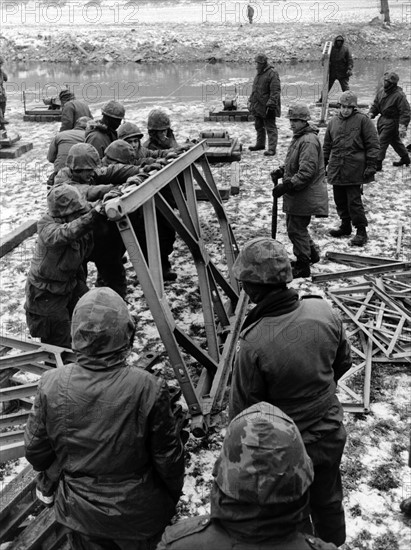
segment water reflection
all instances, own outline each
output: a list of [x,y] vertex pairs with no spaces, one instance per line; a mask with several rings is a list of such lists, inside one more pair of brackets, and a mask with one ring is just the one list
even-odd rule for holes
[[[23,90],[27,92],[27,99],[32,102],[42,102],[42,98],[55,97],[63,86],[70,86],[78,98],[82,98],[96,108],[109,99],[116,99],[127,104],[149,104],[159,100],[166,102],[176,102],[193,101],[207,104],[219,101],[227,96],[232,96],[236,93],[245,97],[249,95],[255,71],[253,64],[169,64],[141,65],[132,63],[120,66],[111,64],[84,66],[77,65],[36,63],[28,65],[24,64],[9,65],[9,81],[6,88],[10,100],[20,98]],[[322,84],[322,67],[319,63],[281,64],[276,66],[282,82],[282,92],[284,105],[297,99],[312,103],[318,98]],[[394,62],[386,60],[372,61],[356,60],[350,87],[358,94],[360,101],[369,102],[373,97],[379,81],[385,71],[395,69],[403,77],[400,82],[408,95],[411,91],[408,63],[405,59]],[[337,98],[340,92],[339,84],[335,84],[331,98]]]

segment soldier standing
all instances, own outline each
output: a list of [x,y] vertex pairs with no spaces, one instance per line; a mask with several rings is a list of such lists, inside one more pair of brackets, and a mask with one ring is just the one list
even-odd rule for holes
[[8,78],[7,74],[3,71],[4,58],[0,55],[0,130],[5,130],[5,125],[9,123],[5,118],[5,114],[7,99],[6,93],[4,87],[4,82],[7,82]]
[[307,122],[311,119],[310,112],[307,106],[301,103],[290,107],[287,114],[293,134],[293,138],[289,147],[285,161],[285,165],[271,173],[274,183],[281,177],[284,182],[274,187],[272,196],[277,197],[284,195],[283,202],[283,209],[286,214],[287,233],[293,245],[293,251],[297,259],[292,267],[294,278],[311,276],[310,263],[315,263],[320,260],[318,247],[313,241],[307,229],[313,215],[324,217],[328,216],[328,197],[324,174],[324,165],[322,149],[318,136],[318,129]]
[[[337,79],[343,92],[349,89],[349,79],[352,74],[353,64],[353,60],[351,52],[347,45],[344,44],[345,40],[342,35],[338,35],[334,40],[330,55],[329,68],[329,79],[328,90],[330,90]],[[325,62],[322,59],[322,64]]]
[[297,532],[309,499],[309,488],[313,479],[313,467],[297,428],[292,419],[276,407],[263,401],[248,408],[233,419],[227,429],[220,454],[214,466],[211,494],[211,514],[206,516],[199,516],[180,521],[171,527],[167,527],[157,550],[183,550],[206,549],[231,550],[235,548],[254,550],[337,550],[335,545],[326,543],[315,537]]
[[331,119],[326,130],[323,147],[325,165],[328,170],[328,181],[333,187],[334,198],[338,214],[341,220],[340,228],[330,230],[329,234],[334,237],[350,236],[353,224],[358,232],[350,242],[351,246],[363,246],[368,240],[366,228],[368,224],[362,201],[362,185],[373,181],[377,166],[377,160],[380,146],[377,133],[373,124],[366,115],[357,110],[357,97],[353,92],[347,91],[340,95],[340,112]]
[[384,81],[383,88],[378,91],[369,112],[369,118],[373,119],[380,114],[377,124],[380,146],[377,163],[377,171],[382,170],[382,163],[385,157],[388,146],[391,145],[395,151],[400,157],[399,161],[394,161],[393,166],[410,166],[410,157],[408,152],[402,141],[406,136],[407,128],[410,121],[411,112],[410,107],[402,88],[398,86],[399,78],[398,74],[394,72],[386,72],[384,75]]
[[177,432],[166,384],[137,366],[130,366],[127,362],[133,343],[136,327],[124,301],[110,288],[98,288],[90,291],[80,299],[74,311],[71,328],[72,346],[76,354],[76,362],[57,369],[51,369],[42,376],[32,412],[26,426],[25,439],[26,457],[36,471],[44,472],[59,471],[54,502],[54,509],[57,522],[65,526],[72,550],[154,550],[164,529],[174,514],[183,486],[184,464],[183,446]]
[[276,124],[276,117],[281,117],[281,87],[279,75],[269,63],[266,54],[260,53],[255,58],[257,73],[254,80],[251,94],[248,101],[248,106],[250,113],[255,117],[255,128],[257,135],[255,145],[248,147],[252,151],[264,150],[266,142],[266,133],[268,140],[268,149],[264,153],[265,156],[275,156],[278,138],[278,132]]
[[248,407],[263,400],[278,407],[296,423],[314,467],[314,480],[310,490],[310,503],[311,515],[316,534],[325,541],[340,546],[345,541],[345,520],[342,502],[343,494],[339,467],[346,440],[346,434],[343,422],[343,409],[336,395],[336,383],[351,366],[350,348],[341,320],[327,303],[320,296],[305,296],[300,299],[296,291],[286,287],[292,280],[291,266],[284,247],[276,240],[261,237],[249,241],[240,252],[233,266],[233,274],[243,285],[244,290],[256,305],[248,314],[241,328],[239,346],[234,365],[229,405],[229,415],[231,419]]
[[248,4],[247,7],[247,16],[250,24],[254,23],[253,22],[254,12],[255,11],[253,7]]

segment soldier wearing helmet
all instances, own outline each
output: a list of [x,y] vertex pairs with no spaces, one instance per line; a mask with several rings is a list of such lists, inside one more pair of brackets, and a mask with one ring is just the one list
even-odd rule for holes
[[5,115],[6,106],[7,102],[7,98],[6,93],[4,87],[4,82],[7,82],[8,77],[4,70],[3,71],[4,58],[0,55],[0,130],[5,130],[5,125],[9,123],[4,117]]
[[[341,35],[337,35],[334,40],[330,55],[329,66],[329,77],[328,90],[330,90],[337,79],[340,84],[342,92],[349,90],[349,79],[352,75],[353,65],[353,58],[350,50],[345,43],[345,38]],[[324,65],[324,57],[322,60],[322,65]],[[322,95],[319,101],[322,102]]]
[[286,214],[287,233],[293,245],[293,251],[296,257],[296,261],[293,265],[293,278],[307,277],[311,275],[310,264],[318,262],[320,258],[318,248],[309,234],[308,229],[312,216],[328,216],[328,196],[324,174],[324,165],[322,148],[318,135],[318,128],[309,124],[310,112],[306,104],[299,103],[290,106],[287,114],[293,134],[292,140],[288,150],[284,165],[272,172],[272,178],[275,183],[282,177],[283,183],[275,186],[273,190],[273,196],[278,197],[283,196],[283,210]]
[[269,63],[266,54],[261,53],[256,55],[255,60],[257,72],[253,82],[252,91],[248,101],[248,107],[255,120],[256,140],[256,144],[248,148],[252,151],[264,150],[266,142],[266,133],[268,141],[268,149],[263,154],[267,156],[275,156],[278,138],[278,132],[276,124],[276,117],[281,117],[281,87],[279,75]]
[[242,284],[245,292],[256,305],[248,314],[241,328],[239,344],[234,364],[229,404],[229,415],[231,419],[248,407],[261,401],[265,401],[280,408],[296,423],[314,467],[314,481],[310,489],[310,510],[316,533],[326,542],[332,542],[338,546],[345,541],[345,522],[342,504],[342,488],[339,468],[346,438],[343,422],[343,409],[336,395],[336,383],[351,366],[350,348],[341,319],[320,296],[305,296],[300,299],[296,290],[287,288],[287,284],[292,280],[291,266],[283,245],[274,239],[259,237],[248,242],[241,250],[233,266],[233,274]]
[[60,92],[59,97],[62,107],[60,132],[74,129],[76,126],[77,120],[82,117],[86,117],[89,119],[94,119],[87,104],[82,100],[76,99],[74,94],[69,89],[65,89]]
[[31,336],[40,338],[42,342],[69,348],[71,344],[70,331],[70,320],[76,302],[87,291],[86,278],[83,268],[83,263],[93,249],[93,229],[98,219],[101,206],[97,204],[92,208],[76,187],[66,184],[53,186],[47,196],[48,213],[38,221],[38,237],[26,284],[26,299],[25,306],[27,323]]
[[40,380],[33,413],[27,422],[25,438],[26,457],[36,471],[60,470],[62,474],[57,481],[54,508],[57,522],[66,528],[71,549],[154,549],[164,529],[174,514],[183,484],[184,468],[184,453],[171,409],[166,383],[136,365],[132,366],[127,360],[132,348],[135,331],[135,323],[124,301],[110,288],[99,288],[91,290],[80,299],[75,308],[71,328],[72,346],[76,354],[76,362],[47,372]]
[[237,547],[252,550],[336,550],[335,544],[327,544],[315,537],[298,532],[309,497],[309,489],[313,479],[313,466],[294,421],[278,408],[266,402],[261,402],[246,409],[233,419],[227,429],[220,454],[214,466],[210,498],[211,504],[210,514],[180,521],[166,529],[157,550],[178,550],[207,549],[230,550]]
[[153,163],[158,159],[163,158],[176,158],[177,154],[173,148],[167,149],[159,149],[157,150],[149,149],[141,144],[141,139],[144,135],[139,127],[135,124],[131,122],[124,122],[118,129],[118,138],[126,141],[134,148],[136,161],[140,166],[149,165]]
[[328,122],[323,145],[325,166],[328,167],[328,183],[332,185],[335,204],[341,222],[338,228],[330,230],[329,235],[339,238],[351,235],[353,225],[357,230],[356,234],[350,241],[350,246],[364,246],[368,239],[366,228],[368,224],[361,197],[363,184],[374,181],[377,165],[377,161],[380,147],[377,133],[373,124],[368,117],[357,110],[357,96],[351,91],[344,91],[340,97],[340,111]]
[[410,166],[410,157],[407,149],[402,141],[406,136],[408,126],[410,121],[411,113],[410,106],[404,93],[401,87],[398,86],[399,76],[397,73],[391,71],[384,74],[384,81],[382,89],[379,89],[368,114],[369,118],[374,118],[380,114],[377,124],[377,128],[380,144],[380,149],[377,161],[377,171],[382,170],[382,163],[385,158],[387,149],[390,145],[401,158],[397,161],[393,161],[393,166]]
[[159,109],[154,109],[148,114],[147,127],[149,138],[144,143],[144,147],[150,150],[157,151],[155,150],[182,149],[177,142],[173,131],[171,128],[171,123],[168,114]]
[[118,138],[117,134],[117,130],[121,123],[125,115],[125,108],[118,101],[111,100],[102,107],[102,118],[91,123],[86,130],[86,143],[89,143],[97,149],[100,158],[103,158],[106,147]]

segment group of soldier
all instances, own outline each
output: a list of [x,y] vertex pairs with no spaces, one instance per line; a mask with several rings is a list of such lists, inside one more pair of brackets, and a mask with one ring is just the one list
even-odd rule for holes
[[[317,129],[309,123],[311,113],[305,104],[291,105],[287,112],[293,136],[284,164],[272,172],[275,197],[283,197],[286,225],[297,261],[291,263],[281,242],[260,236],[246,243],[234,263],[233,273],[255,306],[245,318],[233,367],[229,404],[229,425],[213,473],[209,515],[191,518],[167,527],[175,513],[184,483],[184,451],[165,382],[127,362],[137,328],[125,302],[126,284],[123,260],[125,249],[116,226],[104,217],[104,202],[118,195],[118,185],[141,184],[153,166],[160,168],[187,148],[177,144],[167,114],[157,109],[148,114],[148,140],[142,145],[143,132],[134,122],[124,122],[125,108],[115,100],[104,104],[101,120],[94,120],[86,105],[63,90],[62,128],[50,144],[48,159],[55,164],[47,195],[48,213],[39,221],[36,248],[27,280],[25,309],[30,333],[46,343],[70,347],[76,352],[76,362],[43,374],[25,435],[26,457],[39,473],[38,492],[43,501],[54,505],[57,522],[63,525],[72,549],[177,550],[248,548],[288,550],[333,549],[345,543],[346,533],[340,466],[346,439],[342,407],[336,395],[336,383],[351,367],[350,348],[342,322],[328,304],[318,296],[301,296],[287,286],[294,277],[308,277],[311,264],[319,261],[319,250],[307,231],[312,215],[327,216],[326,168],[342,226],[330,233],[336,238],[351,234],[353,224],[358,230],[351,244],[363,246],[368,238],[360,188],[381,168],[381,136],[390,129],[392,137],[408,125],[409,115],[399,108],[407,103],[397,86],[398,76],[391,72],[384,75],[384,89],[376,98],[369,115],[381,113],[378,136],[370,117],[358,111],[356,97],[349,89],[342,92],[339,112],[328,124],[322,149]],[[263,150],[268,133],[268,157],[276,155],[277,136],[276,119],[280,114],[280,81],[264,54],[256,56],[257,71],[249,106],[254,115],[258,141],[251,151]],[[168,260],[175,238],[174,229],[157,213],[164,280],[176,279]],[[145,255],[144,219],[138,210],[130,219]],[[96,289],[87,289],[87,264],[93,260],[98,270]],[[401,165],[410,164],[405,155],[401,156]],[[172,196],[164,196],[172,208]]]
[[[329,90],[337,79],[341,83],[342,93],[339,99],[339,112],[329,121],[322,146],[318,136],[319,130],[308,122],[311,118],[308,106],[302,103],[291,106],[288,111],[293,137],[283,166],[270,173],[275,185],[273,192],[274,197],[284,196],[283,209],[286,214],[287,234],[293,245],[293,251],[297,259],[293,266],[293,278],[310,276],[310,265],[320,260],[318,247],[312,240],[307,228],[313,215],[319,217],[328,215],[328,200],[325,174],[332,186],[336,209],[341,222],[338,228],[330,230],[329,235],[339,238],[351,235],[353,225],[356,229],[356,234],[350,241],[351,246],[364,246],[368,240],[367,229],[368,223],[362,201],[363,185],[374,181],[375,173],[381,170],[387,149],[390,144],[401,158],[392,164],[397,167],[410,165],[409,153],[402,140],[406,135],[411,113],[410,106],[402,89],[398,86],[399,78],[397,73],[389,71],[384,74],[384,81],[366,115],[359,111],[357,97],[349,88],[349,78],[352,74],[353,60],[348,47],[344,45],[344,38],[340,35],[335,38],[330,57]],[[281,86],[277,71],[269,64],[267,56],[262,53],[255,57],[257,73],[255,77],[248,106],[255,119],[256,143],[248,148],[252,151],[264,150],[264,155],[269,157],[276,156],[278,137],[276,121],[281,112]],[[379,115],[377,130],[370,120]],[[276,185],[281,177],[284,183]],[[266,136],[269,145],[266,150]]]

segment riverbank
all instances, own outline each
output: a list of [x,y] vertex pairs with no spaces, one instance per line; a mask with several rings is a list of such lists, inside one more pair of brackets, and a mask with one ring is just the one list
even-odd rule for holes
[[231,23],[220,24],[205,22],[200,24],[186,23],[141,23],[134,25],[112,25],[38,28],[30,26],[15,28],[4,28],[2,33],[3,41],[2,51],[7,63],[37,61],[48,63],[71,62],[76,64],[125,63],[129,62],[144,63],[239,62],[252,62],[257,52],[264,51],[274,63],[314,61],[320,58],[323,44],[339,34],[345,35],[355,59],[406,59],[410,58],[409,39],[410,25],[405,23],[397,23],[389,27],[383,25],[379,19],[366,23],[314,23],[310,22],[273,24],[269,23],[251,25]]

